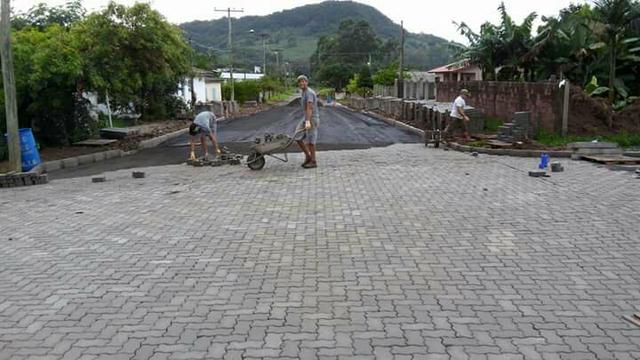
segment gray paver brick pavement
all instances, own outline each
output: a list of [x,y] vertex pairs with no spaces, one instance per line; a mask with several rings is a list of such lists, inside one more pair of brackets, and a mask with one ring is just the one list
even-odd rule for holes
[[269,162],[265,171],[252,172],[243,167],[194,168],[181,165],[145,168],[147,178],[133,181],[128,170],[108,173],[108,182],[95,184],[88,178],[62,179],[40,187],[0,190],[0,359],[52,358],[63,359],[230,359],[255,358],[508,359],[636,358],[640,352],[640,330],[620,318],[640,310],[640,196],[640,183],[627,173],[614,172],[583,162],[564,162],[566,171],[544,179],[530,178],[526,172],[535,166],[536,159],[480,156],[426,149],[419,145],[396,145],[388,148],[320,153],[321,168],[309,171],[299,168],[298,164]]

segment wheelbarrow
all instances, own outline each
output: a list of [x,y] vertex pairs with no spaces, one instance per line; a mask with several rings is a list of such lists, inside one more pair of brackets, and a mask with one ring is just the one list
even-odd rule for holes
[[[268,156],[283,162],[288,162],[288,155],[286,151],[293,143],[296,135],[300,132],[304,131],[304,129],[297,129],[292,137],[286,134],[275,134],[267,133],[262,137],[256,138],[251,148],[251,153],[248,157],[246,163],[250,170],[259,170],[263,169],[266,163],[265,157]],[[283,155],[276,155],[281,153]]]

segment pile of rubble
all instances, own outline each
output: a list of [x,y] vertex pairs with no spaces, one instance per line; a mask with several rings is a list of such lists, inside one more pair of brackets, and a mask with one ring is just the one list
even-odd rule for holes
[[240,165],[243,159],[243,155],[237,154],[221,154],[220,156],[213,159],[207,159],[203,158],[197,159],[191,159],[187,160],[187,164],[195,167],[210,166],[235,165]]

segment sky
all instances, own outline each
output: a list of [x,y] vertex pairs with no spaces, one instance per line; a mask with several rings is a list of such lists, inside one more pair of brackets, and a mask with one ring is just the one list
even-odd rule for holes
[[[477,31],[482,23],[489,21],[496,23],[500,20],[497,8],[502,0],[458,0],[452,1],[416,0],[359,0],[358,2],[373,6],[397,23],[404,21],[405,28],[410,32],[431,34],[459,42],[466,43],[465,39],[456,31],[456,27],[452,22],[465,22]],[[214,9],[231,7],[245,10],[239,16],[258,15],[267,15],[271,13],[304,5],[322,2],[311,0],[270,0],[266,1],[232,0],[223,1],[201,0],[116,0],[116,2],[128,5],[138,2],[148,2],[171,22],[176,24],[194,20],[206,20],[224,17],[227,13],[215,12]],[[518,23],[531,12],[549,16],[557,15],[558,11],[571,3],[582,3],[588,0],[504,0],[509,13]],[[13,0],[11,4],[15,11],[25,11],[36,4],[42,2],[52,5],[64,4],[67,0]],[[98,10],[107,4],[110,0],[82,0],[83,5],[89,10]]]

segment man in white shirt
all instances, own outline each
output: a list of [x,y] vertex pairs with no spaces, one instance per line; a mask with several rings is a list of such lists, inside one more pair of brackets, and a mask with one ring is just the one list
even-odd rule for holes
[[462,89],[459,96],[455,99],[452,105],[452,109],[450,115],[450,120],[445,129],[444,132],[445,135],[449,135],[449,131],[455,132],[456,128],[460,128],[462,129],[465,140],[471,139],[468,133],[466,124],[470,121],[469,117],[466,115],[465,111],[466,101],[468,100],[470,93],[467,89]]
[[200,141],[204,154],[204,158],[208,160],[208,149],[206,141],[206,138],[209,138],[216,152],[216,155],[220,155],[221,153],[217,140],[217,120],[215,114],[209,111],[201,111],[194,119],[189,128],[190,140],[190,160],[196,160],[195,151],[195,140],[196,136],[200,135]]

